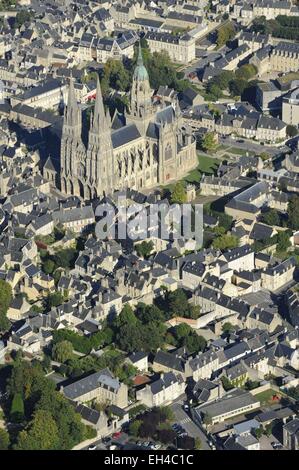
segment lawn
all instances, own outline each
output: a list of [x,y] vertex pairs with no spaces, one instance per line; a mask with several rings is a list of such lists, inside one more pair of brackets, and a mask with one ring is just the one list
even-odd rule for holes
[[249,156],[254,156],[255,154],[255,152],[246,150],[246,149],[232,147],[228,149],[227,152],[232,154],[244,156],[245,155],[248,153]]
[[274,390],[273,389],[269,389],[256,395],[255,396],[256,399],[260,401],[261,405],[261,406],[268,405],[273,405],[278,403],[278,401],[272,399],[273,395],[275,395],[279,397],[281,397],[281,395]]
[[220,151],[229,149],[229,146],[227,145],[220,144],[222,145],[217,146],[216,150],[217,152]]
[[191,183],[199,183],[203,174],[207,173],[208,174],[214,174],[218,167],[220,163],[218,159],[201,154],[198,154],[198,164],[197,168],[191,171],[184,179],[184,181]]
[[198,161],[199,163],[197,169],[203,173],[214,173],[217,168],[218,168],[219,164],[220,163],[218,159],[204,155],[200,154],[198,154]]

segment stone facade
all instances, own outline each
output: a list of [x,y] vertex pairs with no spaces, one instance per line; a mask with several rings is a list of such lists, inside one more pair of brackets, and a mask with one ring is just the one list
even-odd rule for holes
[[131,93],[130,111],[126,116],[126,125],[116,130],[112,130],[109,112],[105,112],[100,85],[98,81],[95,106],[88,137],[88,145],[84,144],[81,136],[82,130],[82,115],[76,100],[73,83],[70,84],[68,102],[65,113],[61,146],[61,189],[63,193],[77,195],[87,199],[106,194],[111,194],[113,190],[129,188],[138,189],[151,188],[175,179],[195,167],[197,163],[196,142],[191,132],[184,122],[177,105],[172,105],[160,108],[153,104],[148,74],[143,64],[142,54],[140,48],[137,66],[134,72]]

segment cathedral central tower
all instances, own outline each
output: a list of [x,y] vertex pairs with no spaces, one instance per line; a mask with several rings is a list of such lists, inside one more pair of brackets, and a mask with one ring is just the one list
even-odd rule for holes
[[129,122],[134,122],[140,130],[141,132],[145,132],[150,120],[154,116],[154,111],[152,101],[152,92],[150,85],[148,73],[146,67],[144,66],[141,45],[139,42],[138,58],[136,67],[134,71],[132,85],[130,100],[130,110],[126,120]]

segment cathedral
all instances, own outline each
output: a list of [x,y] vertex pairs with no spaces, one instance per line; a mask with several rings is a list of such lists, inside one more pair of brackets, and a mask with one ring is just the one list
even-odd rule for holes
[[148,73],[143,63],[140,45],[137,63],[133,76],[129,111],[125,116],[125,120],[122,126],[115,129],[112,124],[109,111],[105,111],[99,80],[98,79],[95,104],[91,118],[87,144],[82,141],[82,115],[75,96],[74,86],[71,79],[67,104],[65,111],[61,142],[60,165],[60,179],[61,191],[66,194],[80,196],[86,200],[111,194],[116,190],[129,188],[139,190],[165,184],[183,175],[197,165],[196,144],[195,139],[183,120],[178,104],[161,107],[153,102]]

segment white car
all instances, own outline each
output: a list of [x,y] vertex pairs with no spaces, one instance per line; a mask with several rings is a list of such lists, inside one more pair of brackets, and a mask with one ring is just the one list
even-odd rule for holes
[[161,448],[161,444],[155,444],[152,446],[153,450],[159,450]]
[[88,448],[88,450],[96,450],[97,448],[97,446],[95,445],[90,445]]

